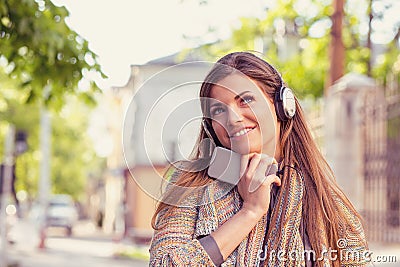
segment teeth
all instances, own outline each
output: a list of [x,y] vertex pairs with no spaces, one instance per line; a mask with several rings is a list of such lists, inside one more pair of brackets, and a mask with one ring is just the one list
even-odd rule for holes
[[246,128],[248,129],[244,129],[234,134],[233,136],[236,137],[240,136],[245,134],[251,130],[253,129],[250,128]]

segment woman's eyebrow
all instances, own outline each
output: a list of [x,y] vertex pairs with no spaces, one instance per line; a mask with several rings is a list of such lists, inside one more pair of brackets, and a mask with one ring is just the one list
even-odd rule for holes
[[243,92],[242,92],[234,97],[235,101],[236,100],[242,96],[243,95],[250,92],[251,91],[245,91]]
[[209,106],[211,107],[209,108],[216,106],[223,106],[223,104],[219,102],[215,102]]

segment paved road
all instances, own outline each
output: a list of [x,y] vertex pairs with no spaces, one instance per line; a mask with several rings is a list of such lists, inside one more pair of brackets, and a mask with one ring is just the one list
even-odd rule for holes
[[[116,252],[126,248],[126,244],[117,243],[112,241],[112,238],[97,231],[92,224],[86,222],[79,225],[74,230],[74,236],[70,238],[66,237],[62,229],[51,229],[46,240],[46,248],[42,250],[37,249],[38,239],[37,232],[33,225],[26,222],[21,222],[17,227],[18,236],[15,244],[9,247],[7,255],[11,262],[18,262],[20,267],[107,267],[115,267],[119,266],[124,267],[141,267],[148,266],[148,262],[140,260],[126,259],[117,258],[114,256]],[[147,251],[144,247],[141,251]]]

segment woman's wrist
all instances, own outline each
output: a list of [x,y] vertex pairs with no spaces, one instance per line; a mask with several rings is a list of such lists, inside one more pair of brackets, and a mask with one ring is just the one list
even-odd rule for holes
[[261,218],[263,213],[255,210],[249,209],[245,206],[236,213],[236,214],[223,224],[220,227],[210,234],[216,243],[224,260],[225,260],[247,235],[251,232],[252,228],[256,225]]
[[265,213],[263,210],[258,208],[252,207],[249,206],[244,203],[241,210],[240,211],[243,215],[247,217],[247,219],[252,220],[258,221]]

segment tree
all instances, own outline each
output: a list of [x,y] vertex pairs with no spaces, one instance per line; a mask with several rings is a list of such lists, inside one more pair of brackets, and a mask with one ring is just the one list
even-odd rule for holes
[[0,0],[0,153],[2,154],[5,131],[8,124],[14,124],[17,129],[24,130],[28,133],[28,140],[29,150],[17,158],[16,170],[18,190],[27,190],[31,197],[36,195],[39,172],[38,167],[40,158],[39,143],[39,122],[40,110],[44,105],[51,111],[52,121],[52,156],[51,169],[52,189],[53,193],[68,193],[77,198],[84,188],[86,178],[89,171],[95,171],[101,169],[102,161],[95,156],[89,140],[86,136],[87,116],[81,116],[89,113],[88,107],[78,103],[78,99],[89,105],[95,104],[95,97],[99,90],[93,80],[88,80],[90,87],[87,91],[77,87],[84,77],[86,72],[97,72],[104,77],[97,60],[96,54],[88,48],[88,42],[77,33],[69,28],[65,21],[69,14],[65,7],[58,7],[48,0]]
[[[88,103],[95,103],[93,93],[99,90],[93,80],[89,81],[91,85],[90,90],[82,91],[78,89],[78,82],[82,80],[84,72],[96,71],[105,77],[101,70],[95,53],[88,48],[88,42],[78,34],[67,26],[65,19],[69,14],[65,7],[58,7],[48,0],[0,0],[0,76],[6,76],[16,81],[15,88],[21,92],[21,102],[28,103],[44,100],[45,104],[51,108],[60,109],[64,103],[65,95],[74,94]],[[0,97],[6,97],[1,90]]]
[[332,26],[330,36],[329,57],[330,61],[330,65],[328,79],[327,83],[325,87],[325,94],[328,88],[335,83],[336,80],[343,76],[344,72],[344,67],[345,51],[342,34],[344,10],[344,0],[333,0],[333,5],[334,11],[331,17],[332,21]]

